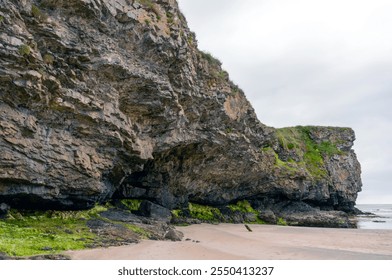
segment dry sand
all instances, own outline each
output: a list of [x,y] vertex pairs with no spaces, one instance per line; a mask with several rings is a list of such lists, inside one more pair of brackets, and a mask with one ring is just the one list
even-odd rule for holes
[[392,230],[337,229],[323,228],[290,227],[266,225],[250,225],[252,232],[247,231],[244,225],[224,224],[217,225],[201,224],[176,228],[184,233],[184,239],[180,242],[144,240],[138,244],[125,246],[66,252],[73,259],[102,260],[169,260],[176,259],[180,260],[215,259],[261,259],[284,260],[294,259],[301,260],[361,259],[365,260],[378,259],[392,259]]

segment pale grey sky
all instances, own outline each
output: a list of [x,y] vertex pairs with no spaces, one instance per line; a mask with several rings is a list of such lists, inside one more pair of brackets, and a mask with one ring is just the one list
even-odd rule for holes
[[211,53],[223,62],[223,66],[230,74],[231,79],[243,89],[254,107],[261,122],[275,127],[310,125],[347,126],[355,130],[357,138],[354,147],[362,166],[363,191],[359,195],[357,203],[392,203],[392,15],[392,1],[387,0],[205,0],[178,0],[181,9],[187,18],[190,28],[196,33],[200,49]]

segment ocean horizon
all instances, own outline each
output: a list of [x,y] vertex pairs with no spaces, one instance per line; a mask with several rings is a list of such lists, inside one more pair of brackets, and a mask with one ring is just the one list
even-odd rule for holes
[[365,213],[371,213],[374,215],[359,215],[358,220],[357,227],[360,229],[383,229],[392,230],[392,204],[359,204],[355,206],[360,210]]

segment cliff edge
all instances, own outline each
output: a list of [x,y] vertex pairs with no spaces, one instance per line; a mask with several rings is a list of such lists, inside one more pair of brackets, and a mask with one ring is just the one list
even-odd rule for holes
[[[361,190],[360,165],[352,148],[355,137],[351,128],[319,127],[310,126],[275,129],[259,122],[252,107],[239,87],[230,81],[228,73],[222,69],[220,61],[198,49],[195,34],[189,30],[175,0],[17,0],[0,0],[0,201],[16,208],[65,209],[85,209],[114,198],[129,198],[146,200],[170,210],[188,208],[189,202],[219,207],[246,200],[267,220],[282,217],[293,224],[320,225],[325,223],[314,218],[326,211],[332,217],[328,222],[353,211],[357,194]],[[346,220],[340,221],[336,222],[347,226]]]

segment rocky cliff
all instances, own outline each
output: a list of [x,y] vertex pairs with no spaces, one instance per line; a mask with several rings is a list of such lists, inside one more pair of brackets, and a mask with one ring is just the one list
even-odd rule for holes
[[195,35],[188,28],[175,0],[0,0],[0,201],[17,208],[70,209],[88,208],[112,198],[134,198],[148,200],[169,209],[187,208],[188,202],[216,206],[248,200],[254,208],[293,218],[299,212],[312,213],[315,209],[353,211],[357,194],[361,190],[360,167],[352,147],[355,137],[352,129],[328,127],[299,127],[276,129],[261,124],[241,89],[230,81],[228,73],[222,70],[220,61],[208,54],[198,50]]

